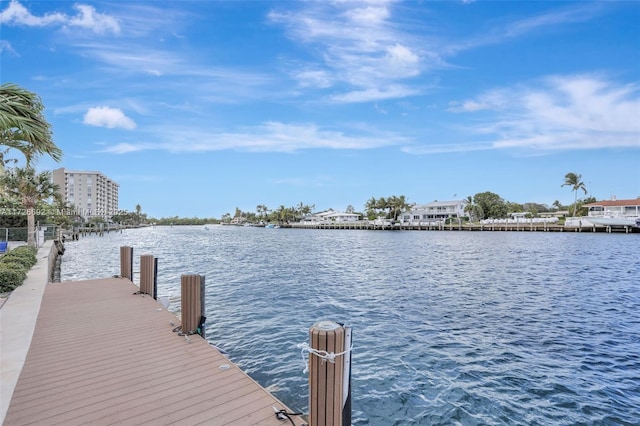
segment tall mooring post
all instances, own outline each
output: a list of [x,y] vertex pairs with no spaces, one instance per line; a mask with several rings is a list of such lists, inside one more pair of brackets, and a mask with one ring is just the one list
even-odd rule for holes
[[205,337],[204,325],[206,318],[204,315],[205,311],[204,305],[205,301],[205,277],[200,275],[181,275],[181,324],[182,333],[187,334],[199,334],[203,337]]
[[128,279],[133,281],[133,247],[127,246],[120,246],[120,277]]
[[351,327],[346,327],[332,321],[321,321],[314,324],[310,329],[309,380],[309,426],[349,426],[351,422]]
[[149,295],[157,300],[157,259],[152,255],[142,255],[140,258],[140,293]]

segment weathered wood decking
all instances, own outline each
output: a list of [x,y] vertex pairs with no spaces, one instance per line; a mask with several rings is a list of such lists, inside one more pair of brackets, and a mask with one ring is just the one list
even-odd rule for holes
[[[288,425],[289,420],[277,420],[273,408],[290,410],[197,335],[190,337],[190,343],[183,337],[172,331],[179,323],[176,317],[148,296],[132,295],[139,289],[127,279],[112,278],[108,279],[50,284],[46,286],[31,345],[7,412],[4,425],[58,424],[71,425],[169,425]],[[295,425],[305,424],[301,418],[294,417]]]

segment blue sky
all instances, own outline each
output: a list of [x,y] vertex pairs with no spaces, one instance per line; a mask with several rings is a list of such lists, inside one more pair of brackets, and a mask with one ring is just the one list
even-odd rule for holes
[[251,212],[261,203],[272,209],[304,204],[344,211],[349,204],[361,211],[368,198],[403,194],[413,203],[448,200],[493,191],[509,202],[572,203],[572,190],[561,186],[566,172],[581,173],[590,195],[599,199],[639,197],[640,189],[640,2],[470,1],[133,1],[91,2],[87,1],[0,1],[1,82],[14,82],[42,96],[57,145],[65,152],[61,165],[42,158],[37,167],[99,170],[120,184],[120,209],[133,210],[138,202],[149,216],[219,217],[238,208]]

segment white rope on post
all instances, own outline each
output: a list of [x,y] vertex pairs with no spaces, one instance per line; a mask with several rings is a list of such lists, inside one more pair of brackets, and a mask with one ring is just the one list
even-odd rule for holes
[[303,362],[305,366],[303,373],[307,373],[309,366],[308,358],[305,358],[305,352],[316,356],[324,361],[328,361],[334,364],[336,358],[351,352],[353,348],[352,344],[349,349],[348,349],[339,353],[328,352],[323,350],[317,350],[311,347],[308,343],[304,342],[297,345],[297,347],[301,349],[301,355]]

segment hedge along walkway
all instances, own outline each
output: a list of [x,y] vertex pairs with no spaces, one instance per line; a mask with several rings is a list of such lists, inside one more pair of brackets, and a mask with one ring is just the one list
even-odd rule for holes
[[45,288],[48,282],[48,257],[53,241],[46,241],[44,245],[38,250],[37,255],[38,262],[29,271],[26,279],[21,286],[13,290],[2,305],[0,311],[0,423],[4,422],[11,398],[24,364],[31,343]]
[[[0,299],[6,300],[12,291],[24,282],[29,271],[38,261],[37,250],[27,246],[25,243],[10,243],[14,247],[0,253]],[[18,265],[22,265],[22,272],[15,271],[11,272]],[[18,278],[21,276],[25,278],[22,279]],[[49,266],[52,264],[49,261]]]

